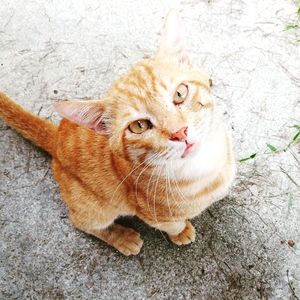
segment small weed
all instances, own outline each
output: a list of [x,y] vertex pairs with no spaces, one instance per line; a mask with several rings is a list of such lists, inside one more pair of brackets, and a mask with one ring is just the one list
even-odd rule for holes
[[[273,153],[277,153],[286,152],[290,147],[299,142],[300,142],[300,125],[296,124],[298,125],[294,125],[291,127],[296,129],[296,133],[293,136],[288,144],[283,148],[281,148],[281,149],[271,144],[267,143],[266,145],[269,150]],[[241,163],[255,158],[258,154],[259,153],[254,153],[249,156],[239,159],[239,163],[240,161]],[[269,153],[264,153],[267,154]]]
[[270,144],[267,144],[267,146],[271,151],[276,153],[277,151],[278,153],[278,149],[274,146]]
[[294,125],[293,128],[297,129],[296,133],[293,136],[290,141],[284,148],[280,149],[279,149],[273,145],[269,144],[267,144],[267,147],[274,153],[285,152],[293,145],[299,142],[300,140],[300,125]]
[[290,181],[298,187],[300,187],[298,183],[290,176],[288,172],[281,167],[280,166],[281,171],[290,179]]
[[[300,28],[300,1],[298,1],[297,4],[297,10],[296,14],[297,16],[295,21],[294,22],[287,25],[286,26],[284,30],[285,31],[296,30]],[[299,35],[297,33],[296,36],[296,43],[300,43]]]
[[288,24],[284,30],[285,31],[291,30],[292,29],[299,28],[299,25],[297,24]]
[[292,145],[297,143],[300,139],[300,126],[298,125],[294,125],[294,127],[298,129],[298,130],[295,135],[294,135],[292,139],[288,145],[287,148],[288,148]]
[[244,162],[248,160],[253,159],[256,157],[257,153],[253,153],[253,154],[247,157],[240,159],[239,162]]

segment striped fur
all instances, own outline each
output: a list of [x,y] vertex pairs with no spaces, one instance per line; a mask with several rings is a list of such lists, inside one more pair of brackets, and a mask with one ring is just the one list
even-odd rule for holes
[[[182,29],[177,14],[171,11],[165,26],[162,43],[157,54],[152,58],[141,61],[132,67],[129,72],[116,81],[108,92],[104,99],[91,101],[70,101],[58,103],[55,108],[64,118],[58,127],[27,112],[3,94],[0,94],[0,116],[27,138],[46,150],[52,155],[52,170],[61,190],[62,196],[68,207],[70,220],[76,228],[98,237],[116,248],[125,255],[138,254],[142,245],[142,241],[138,233],[133,230],[114,223],[115,219],[123,215],[136,215],[152,227],[167,232],[171,240],[178,245],[191,243],[195,238],[195,230],[188,220],[198,215],[210,205],[226,195],[235,173],[235,164],[232,152],[231,137],[210,93],[209,77],[192,66],[186,52]],[[172,133],[184,127],[188,127],[188,143],[194,144],[194,149],[182,159],[182,154],[186,147],[186,143],[170,140]],[[135,134],[128,130],[128,124],[139,119],[149,119],[154,127],[141,134]],[[177,88],[180,83],[187,84],[189,93],[184,103],[179,106],[174,105],[173,98]]]

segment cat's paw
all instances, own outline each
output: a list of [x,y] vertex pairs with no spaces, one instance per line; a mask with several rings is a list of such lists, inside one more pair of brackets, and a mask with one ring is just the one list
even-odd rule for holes
[[173,236],[169,235],[170,240],[174,243],[178,245],[185,245],[190,244],[190,243],[195,241],[195,230],[192,224],[188,221],[187,220],[186,225],[183,231],[177,235]]
[[124,229],[121,234],[120,233],[118,237],[119,238],[114,241],[113,246],[119,251],[126,256],[133,255],[137,255],[140,251],[141,248],[143,244],[143,240],[140,238],[140,234],[134,230],[130,228],[124,228]]

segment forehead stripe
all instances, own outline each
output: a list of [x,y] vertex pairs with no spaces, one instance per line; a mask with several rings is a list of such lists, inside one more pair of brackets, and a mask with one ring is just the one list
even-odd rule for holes
[[208,91],[210,91],[211,90],[209,86],[210,85],[208,85],[203,82],[197,80],[188,81],[191,83],[202,87],[203,87]]
[[151,67],[143,64],[142,66],[144,69],[146,73],[149,77],[149,78],[151,81],[152,88],[154,92],[157,92],[156,82],[156,78]]
[[121,94],[125,96],[129,99],[138,99],[136,100],[144,101],[144,98],[140,95],[136,93],[131,92],[129,89],[127,89],[123,88],[118,85],[115,87],[117,91]]

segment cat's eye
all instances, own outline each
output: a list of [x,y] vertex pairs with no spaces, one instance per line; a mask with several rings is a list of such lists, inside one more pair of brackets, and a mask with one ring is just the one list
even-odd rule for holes
[[186,99],[188,95],[188,89],[187,85],[183,84],[180,84],[177,89],[175,93],[174,98],[173,100],[174,104],[178,105],[184,102]]
[[143,119],[141,120],[137,120],[129,124],[128,128],[131,132],[136,134],[140,134],[146,131],[146,130],[151,129],[153,125],[152,124],[149,120]]

